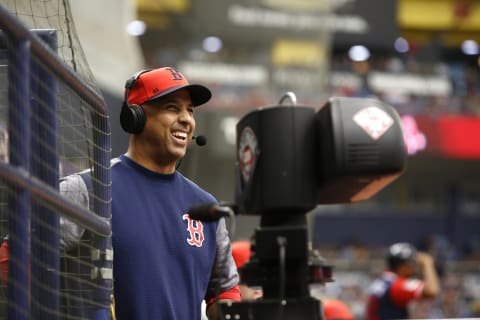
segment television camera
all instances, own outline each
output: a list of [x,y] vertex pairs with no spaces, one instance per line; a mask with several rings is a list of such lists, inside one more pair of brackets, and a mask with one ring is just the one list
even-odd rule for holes
[[258,300],[219,304],[219,319],[322,319],[320,301],[309,296],[309,284],[332,281],[331,266],[327,265],[312,249],[308,239],[306,213],[320,204],[354,203],[370,198],[401,175],[405,169],[406,153],[400,119],[394,108],[383,102],[373,98],[331,97],[318,111],[314,107],[297,105],[295,95],[288,91],[276,105],[257,108],[245,115],[237,124],[237,159],[235,171],[235,214],[260,215],[260,223],[253,236],[251,260],[240,270],[241,281],[250,286],[260,286],[263,290],[263,298]]

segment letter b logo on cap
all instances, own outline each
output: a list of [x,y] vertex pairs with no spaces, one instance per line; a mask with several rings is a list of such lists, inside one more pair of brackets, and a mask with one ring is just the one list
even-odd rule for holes
[[168,69],[170,72],[172,76],[172,80],[183,80],[183,75],[178,71],[172,68],[168,68]]

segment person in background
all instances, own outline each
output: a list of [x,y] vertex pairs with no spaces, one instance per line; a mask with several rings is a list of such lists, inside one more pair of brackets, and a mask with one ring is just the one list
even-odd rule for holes
[[[321,301],[322,310],[325,320],[355,320],[348,306],[343,302],[337,299],[322,296]],[[249,261],[252,255],[251,244],[249,241],[234,241],[232,244],[232,255],[236,265],[239,270]],[[250,301],[262,298],[263,294],[261,289],[253,288],[247,285],[240,280],[239,286],[242,294],[242,301]]]
[[[130,134],[128,152],[111,161],[112,190],[112,244],[114,253],[113,266],[115,309],[116,318],[120,320],[185,319],[201,319],[201,301],[207,302],[207,313],[210,319],[216,319],[215,302],[219,300],[239,301],[238,274],[231,253],[231,242],[223,219],[211,222],[203,222],[192,219],[188,213],[192,206],[202,203],[217,203],[215,198],[176,170],[179,162],[186,154],[187,146],[193,141],[196,124],[194,114],[196,108],[211,99],[211,91],[202,85],[190,84],[183,74],[171,66],[138,72],[126,81],[124,99],[120,119],[122,128]],[[84,175],[74,174],[61,179],[60,188],[62,194],[87,207],[90,201]],[[67,249],[83,236],[84,230],[63,218],[61,222],[62,246]]]
[[7,319],[7,299],[8,271],[9,257],[8,240],[8,236],[6,236],[1,240],[0,251],[0,319]]
[[[250,241],[234,241],[232,244],[232,255],[236,266],[239,270],[249,261],[252,254],[251,245]],[[254,288],[250,287],[242,281],[240,276],[239,286],[241,293],[241,297],[242,301],[250,301],[262,298],[263,294],[262,290],[258,288]]]
[[[389,247],[386,257],[387,269],[371,285],[368,291],[368,297],[366,309],[366,320],[405,319],[409,318],[408,306],[410,302],[416,300],[436,297],[440,289],[438,276],[435,267],[434,259],[429,254],[422,252],[418,252],[414,246],[408,243],[399,242],[394,244]],[[418,268],[422,277],[419,279],[414,277],[416,272]]]

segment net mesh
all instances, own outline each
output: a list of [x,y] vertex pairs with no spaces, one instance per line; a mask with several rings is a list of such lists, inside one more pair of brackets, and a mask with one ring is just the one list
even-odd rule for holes
[[[8,319],[13,313],[21,319],[37,318],[60,319],[93,319],[92,315],[100,310],[109,310],[109,294],[111,290],[111,282],[99,272],[105,259],[105,238],[87,228],[80,240],[66,249],[59,229],[59,217],[67,217],[64,208],[56,203],[55,197],[66,198],[58,193],[58,178],[88,168],[105,167],[105,159],[109,154],[95,137],[102,136],[109,140],[109,129],[98,124],[108,122],[108,116],[61,78],[53,73],[44,61],[27,50],[27,55],[23,55],[7,35],[8,31],[2,28],[0,54],[0,161],[13,168],[18,176],[13,183],[5,174],[0,175],[0,272],[0,319]],[[38,1],[2,1],[0,5],[14,15],[29,29],[41,38],[45,37],[45,29],[53,29],[57,39],[53,47],[67,68],[73,70],[80,80],[102,99],[85,59],[77,37],[67,1]],[[108,205],[110,200],[107,193],[98,193],[98,188],[108,188],[109,181],[92,175],[91,179],[96,188],[89,189],[92,206],[87,209],[98,213],[96,207]],[[15,63],[18,58],[31,59],[31,63],[23,64]],[[26,79],[23,68],[30,68],[30,77]],[[54,192],[52,196],[38,196],[49,190]],[[68,220],[75,227],[79,227],[79,223]]]
[[28,29],[54,29],[57,33],[57,42],[56,51],[63,61],[75,71],[84,82],[88,84],[99,94],[101,93],[89,66],[77,34],[72,16],[70,5],[68,0],[1,0],[0,4],[19,19]]

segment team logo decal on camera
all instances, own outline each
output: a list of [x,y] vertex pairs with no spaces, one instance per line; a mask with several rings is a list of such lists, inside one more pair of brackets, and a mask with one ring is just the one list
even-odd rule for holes
[[243,180],[245,183],[249,181],[254,170],[259,152],[257,138],[254,132],[251,128],[247,126],[242,131],[239,139],[238,156],[240,164],[240,169],[242,176]]
[[353,119],[372,139],[377,140],[393,125],[394,121],[387,113],[380,109],[376,107],[368,107],[359,111],[354,115]]

